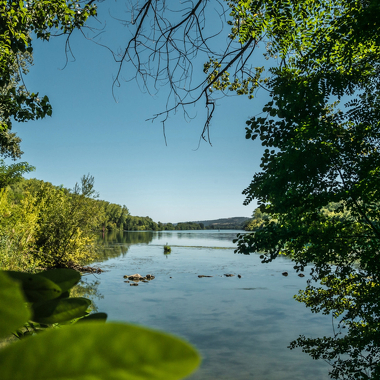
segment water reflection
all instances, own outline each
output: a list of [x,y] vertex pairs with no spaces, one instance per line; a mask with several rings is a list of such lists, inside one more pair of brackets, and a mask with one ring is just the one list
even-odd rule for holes
[[134,244],[149,244],[153,239],[153,231],[132,232],[114,231],[110,231],[103,234],[100,233],[96,250],[96,255],[94,258],[95,261],[104,261],[108,259],[126,255],[130,246]]
[[207,241],[226,241],[231,242],[235,238],[238,233],[243,233],[246,231],[242,231],[232,230],[234,231],[226,230],[219,231],[211,230],[194,230],[192,231],[164,231],[154,232],[155,236],[158,240],[168,237],[169,238],[174,238],[178,240],[185,239],[199,240],[199,239]]
[[217,231],[213,230],[195,230],[191,231],[163,231],[153,232],[153,244],[163,244],[167,243],[171,246],[188,246],[211,247],[221,247],[225,248],[229,247],[234,248],[237,246],[231,241],[236,238],[237,233],[244,233],[244,231],[230,230]]
[[98,288],[100,283],[100,280],[93,277],[93,275],[85,275],[75,287],[72,288],[70,293],[71,297],[82,297],[86,298],[91,299],[91,305],[90,310],[94,312],[99,311],[97,304],[95,300],[99,300],[105,297],[100,293]]
[[154,232],[152,231],[143,231],[131,232],[131,233],[123,231],[117,230],[112,230],[107,232],[99,234],[99,243],[102,244],[149,244],[153,240]]
[[[108,270],[99,276],[100,282],[97,291],[105,296],[97,301],[99,310],[106,312],[110,319],[141,324],[183,336],[199,349],[204,359],[200,370],[190,378],[194,380],[247,380],[328,380],[328,366],[322,361],[316,362],[300,351],[290,351],[286,346],[301,334],[316,336],[328,336],[332,334],[331,319],[323,315],[315,315],[292,298],[297,290],[305,287],[307,279],[298,277],[290,260],[282,257],[270,264],[261,264],[259,255],[235,255],[233,241],[238,231],[163,231],[147,233],[140,232],[109,236],[99,242],[105,253],[124,252],[118,256],[108,257],[107,261],[94,264]],[[135,286],[124,283],[124,275],[135,273],[155,275],[155,280]],[[171,255],[163,255],[163,247],[166,243],[172,248]],[[232,273],[234,277],[225,277],[225,273]],[[200,279],[198,275],[212,276]],[[285,270],[289,276],[281,275]]]

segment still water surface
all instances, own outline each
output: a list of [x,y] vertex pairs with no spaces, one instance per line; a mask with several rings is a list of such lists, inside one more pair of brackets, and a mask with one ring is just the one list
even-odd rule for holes
[[[234,254],[236,231],[165,231],[161,232],[125,232],[106,236],[101,242],[101,261],[95,264],[106,271],[94,279],[93,275],[84,278],[89,282],[98,281],[96,294],[92,296],[98,310],[108,313],[109,320],[137,323],[180,335],[197,347],[203,357],[202,367],[196,373],[188,378],[192,380],[230,379],[279,380],[327,380],[329,367],[324,361],[314,361],[300,350],[288,350],[287,345],[301,334],[312,337],[332,334],[331,317],[313,314],[301,304],[292,299],[297,290],[305,287],[307,278],[299,278],[293,269],[290,259],[280,258],[269,264],[261,264],[258,253],[249,256]],[[134,286],[125,283],[123,276],[138,273],[144,276],[149,273],[157,276],[154,280]],[[164,255],[162,246],[168,243],[172,248],[171,255]],[[198,278],[198,275],[210,275],[212,278]],[[284,271],[289,273],[288,277],[281,276]],[[224,277],[229,272],[235,277]]]

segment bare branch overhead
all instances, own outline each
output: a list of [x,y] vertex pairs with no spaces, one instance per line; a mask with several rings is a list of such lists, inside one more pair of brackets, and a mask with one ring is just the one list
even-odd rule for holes
[[[123,19],[113,16],[128,28],[130,35],[126,44],[118,53],[112,53],[119,65],[113,85],[113,89],[120,86],[123,79],[124,66],[128,65],[128,73],[134,66],[134,73],[124,81],[135,79],[151,94],[156,93],[162,88],[169,92],[165,110],[154,114],[149,120],[160,119],[165,130],[165,123],[170,115],[182,108],[185,118],[191,119],[187,108],[203,101],[206,108],[207,114],[201,136],[206,141],[210,142],[209,127],[215,108],[215,97],[214,88],[224,91],[233,89],[224,87],[217,88],[216,84],[223,81],[228,74],[229,83],[255,75],[255,71],[250,69],[247,63],[258,42],[253,37],[241,44],[231,33],[231,28],[227,24],[230,12],[229,5],[224,0],[205,0],[173,2],[154,0],[132,0]],[[217,62],[218,66],[205,68],[201,77],[195,71],[208,62]]]

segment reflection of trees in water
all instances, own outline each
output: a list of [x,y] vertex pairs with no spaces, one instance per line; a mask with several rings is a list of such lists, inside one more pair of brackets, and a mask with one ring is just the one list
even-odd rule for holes
[[116,230],[112,230],[99,235],[99,240],[100,244],[135,244],[144,243],[149,244],[153,239],[153,231],[141,231],[131,232]]
[[135,244],[149,244],[153,239],[153,232],[151,231],[125,232],[117,230],[113,230],[99,235],[98,243],[96,251],[96,261],[104,261],[108,259],[126,255],[128,251],[130,245]]
[[236,239],[238,233],[244,233],[244,231],[228,232],[217,232],[219,231],[214,232],[210,230],[199,232],[192,231],[180,232],[168,232],[164,231],[160,232],[156,232],[156,236],[157,240],[169,238],[174,236],[180,239],[188,239],[217,240],[230,241]]
[[152,231],[148,231],[144,232],[125,232],[124,235],[125,233],[126,242],[129,244],[148,244],[152,242],[154,234]]
[[163,232],[156,232],[156,237],[159,241],[160,240],[164,238],[169,238],[173,236],[173,233],[171,232],[161,231]]
[[96,256],[94,257],[95,261],[105,261],[109,259],[121,256],[125,256],[126,255],[128,251],[129,245],[121,244],[111,244],[107,245],[99,244],[96,248]]
[[98,288],[100,281],[96,279],[92,280],[88,277],[93,275],[89,275],[84,277],[83,277],[77,285],[71,289],[70,296],[73,297],[82,297],[90,299],[92,303],[91,306],[91,311],[97,312],[98,310],[94,300],[99,299],[103,299],[104,297],[100,292],[99,294]]

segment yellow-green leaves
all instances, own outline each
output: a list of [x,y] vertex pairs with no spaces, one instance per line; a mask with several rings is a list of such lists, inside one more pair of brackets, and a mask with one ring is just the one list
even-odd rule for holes
[[264,67],[256,67],[251,70],[251,75],[246,78],[241,79],[236,77],[232,79],[233,76],[223,68],[219,61],[211,57],[208,62],[205,63],[203,69],[204,73],[208,75],[207,81],[210,86],[208,90],[211,94],[214,90],[219,91],[224,91],[226,90],[234,92],[238,95],[247,95],[252,100],[254,90],[258,88],[260,84],[266,82],[267,79],[261,79],[261,75],[264,71]]
[[35,240],[36,232],[38,228],[38,210],[35,204],[36,198],[29,193],[24,193],[23,198],[16,203],[11,200],[11,192],[6,189],[0,189],[0,217],[1,221],[0,232],[0,268],[10,270],[22,270],[33,269],[36,264],[35,259],[32,254]]
[[76,264],[82,261],[89,259],[91,253],[93,253],[93,247],[96,237],[96,229],[99,225],[104,211],[96,204],[95,200],[82,194],[75,194],[54,187],[50,184],[46,183],[41,183],[35,194],[40,212],[39,223],[40,227],[36,236],[36,255],[41,262],[41,266],[48,267],[64,266],[71,262]]

